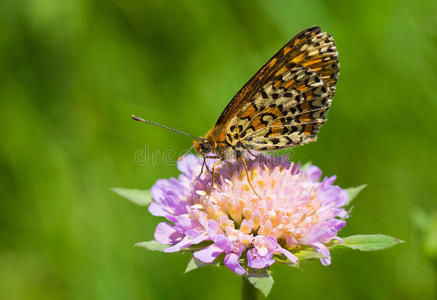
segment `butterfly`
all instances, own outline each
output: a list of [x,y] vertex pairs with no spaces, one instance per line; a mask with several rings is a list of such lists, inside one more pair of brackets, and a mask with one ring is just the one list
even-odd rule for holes
[[326,115],[332,101],[335,91],[339,69],[338,55],[333,38],[316,25],[297,34],[274,55],[242,88],[233,98],[221,114],[213,128],[207,132],[205,136],[195,139],[193,143],[195,150],[204,157],[211,153],[215,154],[212,158],[224,159],[241,158],[247,150],[268,151],[289,148],[316,141],[319,129],[326,121]]
[[251,150],[258,151],[268,151],[289,148],[316,141],[319,129],[326,121],[326,115],[334,96],[339,70],[338,54],[333,38],[316,25],[300,32],[287,43],[253,76],[233,98],[221,114],[213,128],[200,138],[156,123],[144,120],[133,115],[132,117],[136,120],[156,125],[193,137],[193,148],[205,158],[215,158],[220,160],[231,159],[243,159],[246,152]]

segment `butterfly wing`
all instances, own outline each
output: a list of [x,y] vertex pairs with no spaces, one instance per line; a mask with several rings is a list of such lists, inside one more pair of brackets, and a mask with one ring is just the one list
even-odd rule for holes
[[216,141],[230,146],[235,149],[242,148],[249,148],[260,151],[287,148],[315,141],[320,127],[326,120],[326,113],[331,103],[339,70],[338,56],[333,38],[316,26],[300,32],[292,39],[265,64],[234,97],[222,113],[212,131],[207,134],[215,137]]

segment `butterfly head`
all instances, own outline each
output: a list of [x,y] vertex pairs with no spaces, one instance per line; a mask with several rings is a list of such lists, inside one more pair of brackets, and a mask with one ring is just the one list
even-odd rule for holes
[[199,138],[193,141],[193,144],[195,149],[198,153],[202,155],[206,155],[211,152],[212,152],[213,148],[211,144],[206,138],[202,137]]

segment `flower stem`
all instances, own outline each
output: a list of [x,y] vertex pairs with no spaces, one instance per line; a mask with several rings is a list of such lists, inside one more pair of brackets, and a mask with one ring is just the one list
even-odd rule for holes
[[247,277],[243,276],[242,277],[242,300],[256,300],[257,298],[257,291],[255,287],[250,283]]

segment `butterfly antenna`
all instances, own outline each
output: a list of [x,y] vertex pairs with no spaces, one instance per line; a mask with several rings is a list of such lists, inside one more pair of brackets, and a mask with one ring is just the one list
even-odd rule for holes
[[193,135],[186,133],[182,131],[171,128],[157,123],[145,120],[134,115],[131,115],[132,119],[149,124],[158,126],[162,128],[166,129],[182,134],[194,138],[192,139],[197,139],[197,137]]

